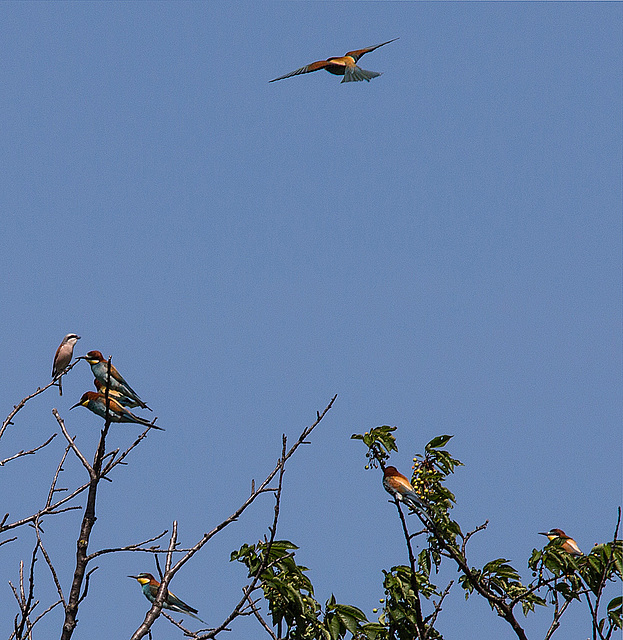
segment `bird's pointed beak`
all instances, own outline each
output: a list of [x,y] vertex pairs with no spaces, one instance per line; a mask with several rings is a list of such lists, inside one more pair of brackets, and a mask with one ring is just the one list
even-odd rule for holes
[[70,408],[71,411],[72,409],[77,407],[80,406],[81,403],[79,402],[77,403],[71,407]]
[[138,579],[138,576],[128,575],[127,577],[135,579]]
[[548,536],[548,533],[544,532],[539,532],[539,536],[540,535]]

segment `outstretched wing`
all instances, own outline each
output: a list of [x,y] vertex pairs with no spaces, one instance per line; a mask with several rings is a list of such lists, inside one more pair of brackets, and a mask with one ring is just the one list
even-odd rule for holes
[[327,67],[329,63],[326,59],[321,61],[317,61],[279,77],[271,80],[268,82],[273,82],[290,77],[303,74],[308,73]]
[[365,54],[394,41],[400,38],[396,38],[389,41],[373,46],[353,51],[347,52],[344,56],[349,56],[353,58],[356,63],[364,54]]

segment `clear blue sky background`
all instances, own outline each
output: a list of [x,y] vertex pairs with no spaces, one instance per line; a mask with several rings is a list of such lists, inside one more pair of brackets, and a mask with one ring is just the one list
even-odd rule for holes
[[[372,614],[382,594],[382,569],[407,561],[399,523],[376,471],[364,471],[364,447],[349,436],[380,424],[396,425],[399,448],[391,462],[408,474],[413,454],[438,433],[455,434],[449,449],[465,463],[450,483],[459,500],[456,515],[466,531],[489,519],[489,528],[470,542],[473,566],[503,555],[529,579],[526,558],[545,541],[536,533],[557,526],[573,534],[584,551],[611,537],[621,496],[621,90],[623,5],[619,3],[114,3],[4,3],[0,4],[1,221],[2,414],[49,378],[54,351],[65,333],[80,333],[77,355],[98,348],[114,362],[167,428],[151,436],[101,490],[91,549],[134,543],[179,522],[180,541],[187,546],[233,511],[274,465],[284,431],[292,440],[337,393],[336,406],[288,467],[278,536],[294,541],[322,602],[331,594]],[[263,537],[273,512],[268,496],[204,549],[175,579],[171,588],[216,626],[240,597],[245,570],[228,562],[230,550]],[[128,638],[142,620],[148,604],[127,574],[154,570],[147,554],[101,557],[74,638]],[[50,410],[56,406],[91,458],[102,421],[84,409],[68,410],[93,383],[88,366],[81,362],[66,380],[62,399],[54,388],[27,405],[0,444],[0,458],[39,444],[58,428]],[[44,451],[0,469],[1,510],[16,518],[41,506],[64,445],[60,437]],[[438,623],[447,638],[513,638],[483,601],[466,604],[456,586]],[[340,84],[340,78],[321,72],[269,84],[268,80],[318,59],[396,38],[401,39],[362,58],[361,67],[384,73],[370,83]],[[17,582],[19,558],[28,559],[35,534],[24,528],[19,541],[0,548],[0,636],[9,637],[16,608],[7,581]],[[71,581],[80,513],[47,519],[44,539],[67,592]],[[585,605],[575,603],[557,638],[582,640],[589,635]],[[41,560],[36,566],[42,606],[55,596],[50,574]],[[254,620],[237,621],[227,639],[263,636]],[[130,444],[140,429],[122,425],[112,427],[111,447]],[[542,638],[550,615],[540,611],[525,622],[531,638]],[[60,610],[39,627],[38,638],[60,635]],[[62,486],[85,480],[77,461],[67,460]],[[178,637],[163,619],[155,625],[154,638]],[[458,576],[448,570],[439,585]]]

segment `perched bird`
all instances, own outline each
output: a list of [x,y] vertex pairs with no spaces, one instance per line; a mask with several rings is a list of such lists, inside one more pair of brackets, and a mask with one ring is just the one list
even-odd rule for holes
[[561,549],[566,552],[574,556],[581,556],[583,554],[575,540],[567,535],[560,528],[555,528],[546,533],[540,531],[539,534],[547,537],[551,541],[558,539],[562,539]]
[[64,337],[55,354],[53,364],[52,375],[53,379],[58,378],[59,393],[62,397],[62,383],[61,378],[63,373],[70,363],[73,356],[74,345],[81,337],[74,333],[70,333]]
[[398,37],[389,41],[373,46],[357,50],[347,52],[344,56],[329,57],[328,59],[314,62],[296,70],[269,81],[274,82],[282,79],[323,69],[335,75],[344,75],[342,82],[361,81],[365,80],[369,82],[371,78],[379,77],[382,73],[363,70],[356,64],[363,55],[398,39]]
[[399,501],[403,502],[414,509],[421,509],[426,507],[413,488],[407,477],[402,474],[393,466],[387,466],[384,470],[383,485],[386,491]]
[[[137,406],[151,410],[140,398],[119,373],[115,367],[111,363],[110,372],[110,388],[121,393],[129,399],[135,402]],[[90,364],[93,375],[98,380],[105,386],[108,378],[108,361],[105,359],[100,351],[95,350],[87,352],[86,356],[80,356]]]
[[[167,590],[167,594],[163,603],[163,608],[180,613],[189,615],[205,624],[208,624],[196,615],[198,611],[182,601],[171,592]],[[142,586],[143,593],[148,600],[153,603],[155,600],[160,584],[151,573],[141,573],[136,576],[127,576],[137,580]]]
[[[109,398],[113,398],[122,405],[126,407],[132,408],[139,407],[139,404],[134,400],[126,396],[119,391],[109,388]],[[105,395],[106,385],[95,378],[93,383],[100,394]]]
[[[127,423],[135,423],[161,430],[165,430],[147,420],[135,415],[119,403],[119,402],[109,395],[108,401],[109,413],[108,411],[110,422]],[[79,402],[72,406],[70,410],[78,406],[83,406],[102,418],[106,419],[106,399],[104,394],[90,391],[84,393]]]

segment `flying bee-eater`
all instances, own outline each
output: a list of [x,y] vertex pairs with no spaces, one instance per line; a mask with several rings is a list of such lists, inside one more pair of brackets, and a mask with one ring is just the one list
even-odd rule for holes
[[362,69],[356,64],[363,55],[398,39],[397,37],[391,40],[374,46],[348,52],[343,56],[332,56],[325,60],[317,61],[309,64],[296,70],[269,81],[273,82],[290,77],[323,69],[334,75],[344,75],[342,83],[356,81],[370,81],[370,79],[380,76],[381,73]]
[[397,471],[396,467],[388,466],[384,468],[383,485],[384,489],[399,501],[403,502],[414,509],[423,509],[425,506],[406,476]]
[[70,363],[73,356],[74,345],[81,337],[74,333],[70,333],[64,337],[55,354],[53,364],[52,375],[53,379],[58,378],[59,393],[62,397],[62,382],[61,378],[63,373]]
[[560,539],[563,541],[560,548],[566,552],[573,556],[581,556],[583,554],[575,540],[567,535],[560,528],[555,528],[547,532],[539,532],[539,534],[547,537],[551,541],[556,539]]
[[[134,408],[140,406],[136,401],[128,397],[119,391],[109,388],[109,397],[114,399],[122,405],[129,408]],[[106,385],[95,378],[93,383],[100,394],[105,395]]]
[[[167,590],[167,593],[163,602],[163,608],[180,613],[189,615],[206,625],[207,623],[196,615],[198,611],[175,596],[171,591]],[[142,586],[143,593],[148,600],[153,603],[156,599],[156,597],[160,584],[151,573],[141,573],[135,576],[130,575],[129,577],[137,580]]]
[[[111,363],[110,372],[110,389],[117,391],[136,403],[136,406],[151,410],[141,399],[121,375],[115,367]],[[92,372],[95,378],[105,386],[108,378],[108,361],[105,359],[100,351],[94,350],[89,352],[80,358],[87,361],[91,367]]]
[[[135,423],[165,431],[151,422],[134,414],[120,404],[119,402],[109,395],[108,402],[109,411],[108,415],[111,422],[126,423]],[[72,406],[70,410],[78,406],[83,406],[102,418],[106,419],[106,399],[104,394],[96,392],[88,391],[84,393],[79,402]]]

